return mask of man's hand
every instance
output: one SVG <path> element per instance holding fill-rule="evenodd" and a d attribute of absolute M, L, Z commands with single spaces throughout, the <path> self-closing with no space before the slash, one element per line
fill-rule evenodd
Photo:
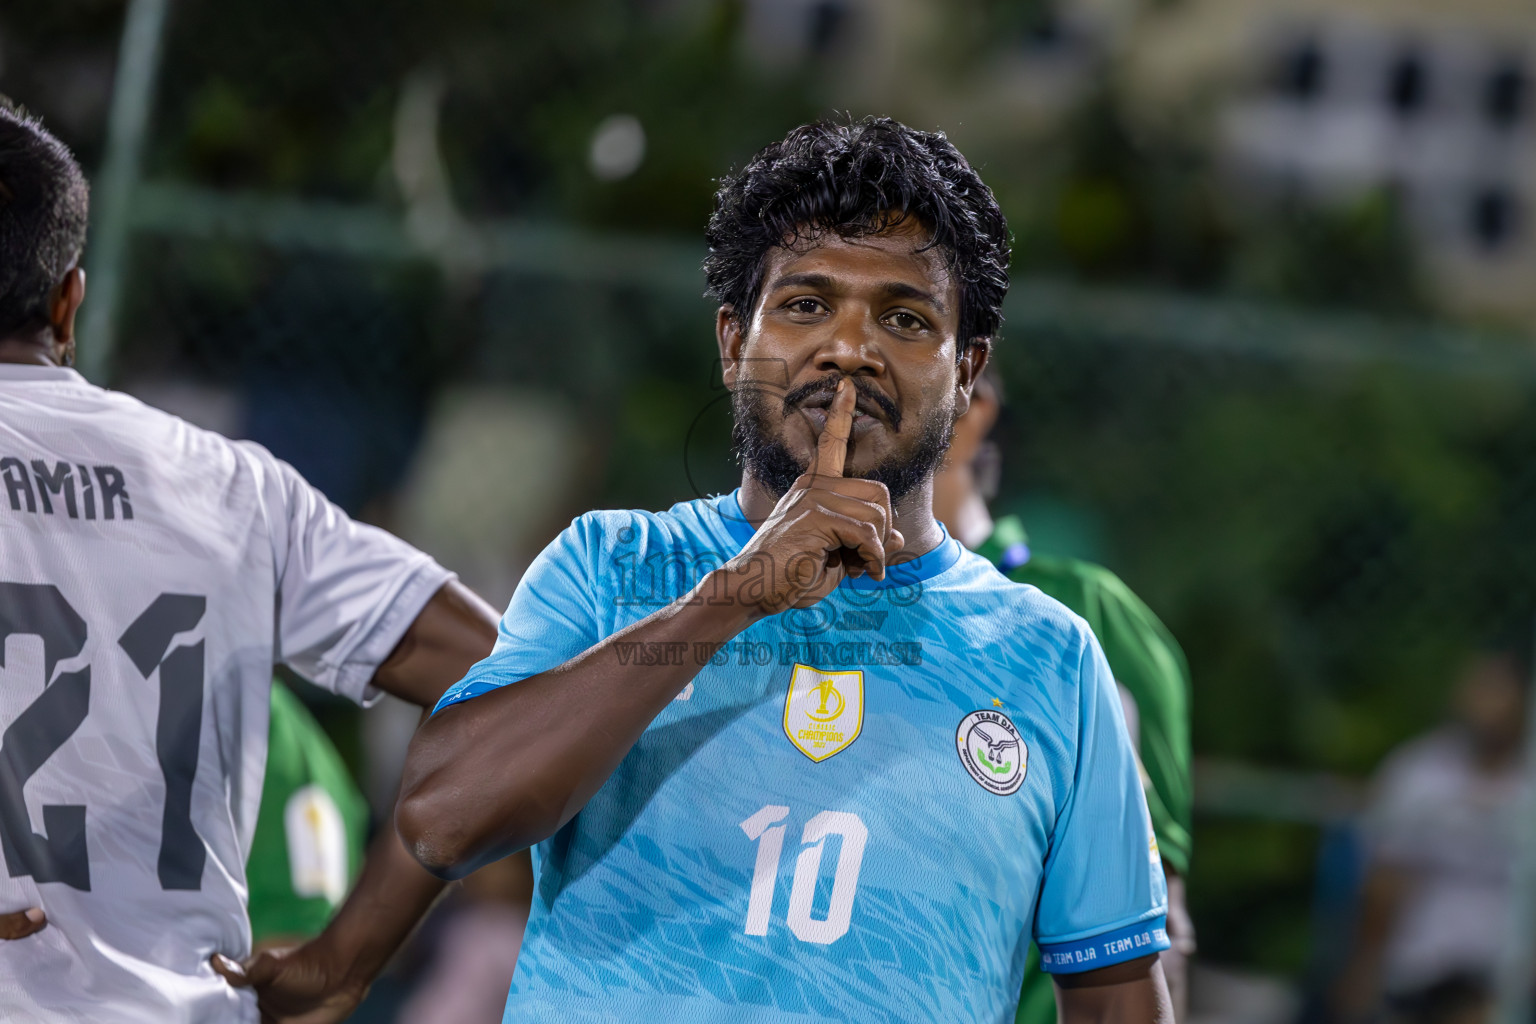
<path fill-rule="evenodd" d="M 818 441 L 815 462 L 780 499 L 772 513 L 741 552 L 725 568 L 734 596 L 768 616 L 787 609 L 811 607 L 831 593 L 845 577 L 866 574 L 882 580 L 891 557 L 903 548 L 904 538 L 895 527 L 889 494 L 883 483 L 843 477 L 858 390 L 845 378 L 839 382 Z"/>
<path fill-rule="evenodd" d="M 315 941 L 294 948 L 259 952 L 241 963 L 217 953 L 211 959 L 212 968 L 234 987 L 254 989 L 263 1024 L 334 1024 L 347 1018 L 367 994 L 368 984 L 347 979 L 332 960 L 319 949 Z"/>
<path fill-rule="evenodd" d="M 9 940 L 17 940 L 30 936 L 46 927 L 47 917 L 40 908 L 29 908 L 25 910 L 0 914 L 0 939 Z"/>

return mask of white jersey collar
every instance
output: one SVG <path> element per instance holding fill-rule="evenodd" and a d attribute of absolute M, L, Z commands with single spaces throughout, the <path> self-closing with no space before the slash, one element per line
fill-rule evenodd
<path fill-rule="evenodd" d="M 0 380 L 29 381 L 44 381 L 65 380 L 84 384 L 84 378 L 74 369 L 67 367 L 0 362 Z"/>

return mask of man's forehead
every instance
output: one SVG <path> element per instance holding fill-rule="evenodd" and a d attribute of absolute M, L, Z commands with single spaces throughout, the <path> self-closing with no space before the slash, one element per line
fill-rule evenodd
<path fill-rule="evenodd" d="M 889 276 L 894 273 L 926 284 L 937 293 L 953 298 L 953 283 L 944 250 L 931 244 L 931 237 L 925 228 L 909 219 L 894 227 L 875 233 L 846 237 L 830 230 L 802 232 L 798 242 L 769 249 L 764 264 L 764 287 L 770 289 L 778 278 L 809 272 L 821 272 L 837 277 L 868 273 Z"/>

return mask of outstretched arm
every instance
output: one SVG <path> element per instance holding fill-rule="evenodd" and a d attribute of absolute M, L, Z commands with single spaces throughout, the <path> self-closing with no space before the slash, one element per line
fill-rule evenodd
<path fill-rule="evenodd" d="M 1058 1016 L 1061 1024 L 1174 1024 L 1173 1009 L 1158 955 L 1152 955 L 1094 971 L 1055 975 Z"/>

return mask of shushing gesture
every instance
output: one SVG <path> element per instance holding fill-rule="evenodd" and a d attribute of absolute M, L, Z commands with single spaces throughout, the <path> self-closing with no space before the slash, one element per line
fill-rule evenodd
<path fill-rule="evenodd" d="M 725 568 L 732 574 L 736 598 L 770 616 L 790 608 L 811 607 L 832 592 L 845 577 L 865 575 L 884 580 L 890 560 L 904 545 L 903 535 L 896 529 L 888 489 L 881 482 L 843 477 L 858 391 L 846 377 L 839 381 L 820 434 L 812 466 L 792 484 L 745 548 Z"/>

